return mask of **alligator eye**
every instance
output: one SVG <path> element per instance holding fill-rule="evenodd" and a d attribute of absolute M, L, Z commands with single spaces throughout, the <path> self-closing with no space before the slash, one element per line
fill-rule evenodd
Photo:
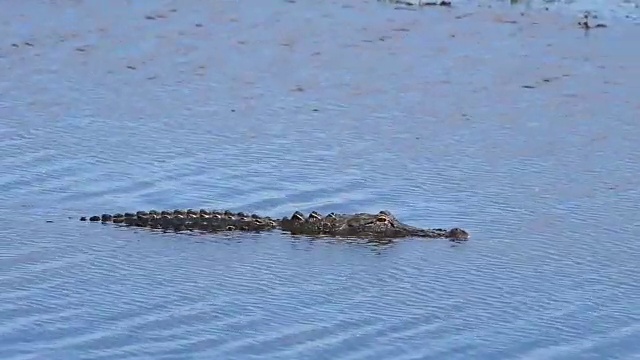
<path fill-rule="evenodd" d="M 389 221 L 388 217 L 384 215 L 381 215 L 376 218 L 376 222 L 382 223 L 387 222 Z"/>
<path fill-rule="evenodd" d="M 335 218 L 333 219 L 337 218 L 335 214 L 335 213 L 332 212 L 330 213 L 325 217 L 328 218 Z"/>
<path fill-rule="evenodd" d="M 228 231 L 232 231 L 236 229 L 234 226 L 229 225 L 229 226 L 226 227 L 227 232 Z"/>
<path fill-rule="evenodd" d="M 318 212 L 314 211 L 309 214 L 309 219 L 321 219 L 322 217 Z"/>
<path fill-rule="evenodd" d="M 298 211 L 297 211 L 292 215 L 291 220 L 297 220 L 304 221 L 304 215 Z"/>

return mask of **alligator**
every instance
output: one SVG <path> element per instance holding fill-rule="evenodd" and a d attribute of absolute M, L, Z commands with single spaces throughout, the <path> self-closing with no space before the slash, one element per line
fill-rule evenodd
<path fill-rule="evenodd" d="M 254 232 L 269 231 L 277 229 L 295 235 L 368 238 L 396 238 L 411 237 L 434 238 L 447 238 L 453 240 L 466 240 L 470 237 L 468 232 L 460 228 L 442 229 L 438 228 L 430 229 L 424 229 L 408 225 L 401 222 L 389 211 L 384 210 L 375 214 L 371 213 L 339 214 L 333 213 L 324 216 L 313 210 L 307 217 L 299 211 L 294 212 L 292 216 L 279 219 L 240 212 L 222 211 L 201 209 L 197 210 L 192 209 L 182 210 L 178 209 L 171 211 L 160 211 L 156 210 L 97 215 L 89 217 L 81 216 L 80 221 L 99 222 L 154 229 L 180 231 L 197 231 L 213 233 L 235 231 L 250 231 Z"/>

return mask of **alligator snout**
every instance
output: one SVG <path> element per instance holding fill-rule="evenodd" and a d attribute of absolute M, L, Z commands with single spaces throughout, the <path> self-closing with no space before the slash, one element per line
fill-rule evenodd
<path fill-rule="evenodd" d="M 469 233 L 466 231 L 460 228 L 453 228 L 448 231 L 448 238 L 463 240 L 467 240 L 469 237 Z"/>

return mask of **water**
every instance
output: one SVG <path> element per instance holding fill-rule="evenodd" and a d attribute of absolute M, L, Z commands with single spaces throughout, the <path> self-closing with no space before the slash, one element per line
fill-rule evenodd
<path fill-rule="evenodd" d="M 491 8 L 471 6 L 402 11 L 382 2 L 272 2 L 258 7 L 249 2 L 177 3 L 92 2 L 20 4 L 2 11 L 0 57 L 0 240 L 0 358 L 5 359 L 556 359 L 640 359 L 640 289 L 637 285 L 640 225 L 637 211 L 640 127 L 638 27 L 631 17 L 605 18 L 609 28 L 583 32 L 570 11 L 512 8 L 501 2 Z M 414 239 L 382 244 L 296 238 L 280 234 L 199 236 L 154 233 L 78 222 L 77 216 L 128 210 L 190 207 L 224 208 L 281 217 L 297 209 L 341 212 L 391 210 L 404 222 L 421 227 L 463 227 L 472 234 L 465 244 Z"/>

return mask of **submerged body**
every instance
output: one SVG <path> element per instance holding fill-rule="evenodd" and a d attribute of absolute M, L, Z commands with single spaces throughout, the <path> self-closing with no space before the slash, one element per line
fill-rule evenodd
<path fill-rule="evenodd" d="M 422 229 L 402 223 L 392 214 L 388 211 L 381 211 L 376 214 L 369 213 L 339 214 L 331 213 L 325 216 L 314 211 L 305 217 L 301 212 L 297 211 L 290 217 L 285 217 L 279 220 L 254 214 L 250 215 L 241 212 L 197 210 L 191 210 L 157 211 L 139 211 L 135 213 L 113 214 L 104 214 L 100 216 L 82 217 L 80 221 L 86 221 L 121 224 L 131 226 L 178 231 L 196 231 L 211 232 L 236 231 L 265 231 L 279 229 L 294 235 L 345 237 L 388 238 L 417 237 L 434 238 L 447 238 L 457 240 L 468 240 L 469 234 L 464 230 L 459 228 L 445 229 Z"/>

